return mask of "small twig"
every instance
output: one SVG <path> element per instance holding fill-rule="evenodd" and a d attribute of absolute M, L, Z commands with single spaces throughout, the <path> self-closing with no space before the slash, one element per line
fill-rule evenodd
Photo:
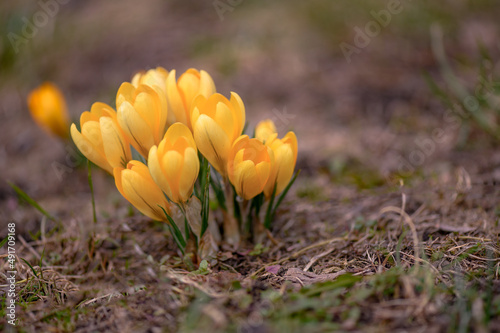
<path fill-rule="evenodd" d="M 168 278 L 175 280 L 184 284 L 192 286 L 197 289 L 201 291 L 207 295 L 213 298 L 218 298 L 225 297 L 225 295 L 209 289 L 202 286 L 191 279 L 185 276 L 183 276 L 179 274 L 174 271 L 169 269 L 166 276 Z"/>
<path fill-rule="evenodd" d="M 305 272 L 309 270 L 312 266 L 317 261 L 321 258 L 329 254 L 335 250 L 337 248 L 333 247 L 329 249 L 328 250 L 313 257 L 304 268 L 303 271 Z"/>

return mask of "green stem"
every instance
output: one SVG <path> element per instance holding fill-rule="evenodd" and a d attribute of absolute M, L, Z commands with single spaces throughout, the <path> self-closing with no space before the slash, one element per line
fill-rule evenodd
<path fill-rule="evenodd" d="M 233 194 L 233 191 L 230 183 L 227 178 L 224 181 L 224 188 L 225 202 L 227 210 L 224 214 L 224 237 L 227 243 L 236 247 L 239 245 L 240 239 L 240 235 L 239 228 L 238 224 L 234 215 L 235 213 Z"/>
<path fill-rule="evenodd" d="M 92 179 L 91 168 L 91 164 L 90 160 L 87 160 L 88 174 L 88 180 L 91 193 L 91 198 L 93 214 L 93 219 L 94 225 L 97 224 L 97 219 L 95 205 L 95 201 L 93 185 Z"/>

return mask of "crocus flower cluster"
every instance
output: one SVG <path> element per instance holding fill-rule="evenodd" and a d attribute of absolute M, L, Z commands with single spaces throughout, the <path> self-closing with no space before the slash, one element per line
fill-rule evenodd
<path fill-rule="evenodd" d="M 114 176 L 116 185 L 120 193 L 143 214 L 153 219 L 167 222 L 174 237 L 183 252 L 191 249 L 201 257 L 213 255 L 222 239 L 236 247 L 247 230 L 261 230 L 263 215 L 267 221 L 277 208 L 273 206 L 274 198 L 287 190 L 292 183 L 297 156 L 297 139 L 292 131 L 279 139 L 275 124 L 270 120 L 261 121 L 255 129 L 255 138 L 243 134 L 246 120 L 244 103 L 237 93 L 231 92 L 229 99 L 216 92 L 216 87 L 210 75 L 203 70 L 189 69 L 177 79 L 175 70 L 168 71 L 160 67 L 135 75 L 130 82 L 123 82 L 116 93 L 116 111 L 112 106 L 99 102 L 94 103 L 89 110 L 81 114 L 79 128 L 73 123 L 70 128 L 71 137 L 82 154 L 95 164 Z M 41 94 L 50 95 L 46 90 L 53 90 L 54 98 L 45 97 L 43 105 L 29 107 L 38 114 L 44 114 L 36 110 L 56 103 L 58 92 L 49 86 L 34 94 L 30 99 L 30 104 L 40 104 Z M 222 215 L 222 234 L 214 218 L 208 218 L 209 193 L 215 193 Z M 41 122 L 61 136 L 64 132 L 52 110 Z"/>

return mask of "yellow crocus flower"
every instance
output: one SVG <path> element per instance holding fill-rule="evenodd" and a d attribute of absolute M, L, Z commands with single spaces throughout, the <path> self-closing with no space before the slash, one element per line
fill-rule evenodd
<path fill-rule="evenodd" d="M 245 122 L 245 107 L 239 95 L 232 91 L 230 100 L 218 93 L 214 94 L 207 98 L 202 95 L 198 95 L 193 102 L 191 114 L 191 122 L 195 141 L 199 150 L 217 171 L 225 177 L 226 175 L 226 167 L 229 151 L 235 140 L 241 135 Z"/>
<path fill-rule="evenodd" d="M 275 133 L 269 136 L 266 141 L 266 145 L 273 151 L 274 161 L 269 179 L 264 188 L 264 193 L 267 198 L 271 197 L 276 183 L 276 195 L 282 192 L 292 178 L 297 158 L 298 148 L 298 144 L 296 136 L 294 132 L 289 132 L 281 139 L 277 138 L 277 134 Z"/>
<path fill-rule="evenodd" d="M 125 199 L 126 199 L 142 213 L 154 220 L 167 222 L 168 221 L 163 211 L 159 206 L 163 207 L 168 214 L 169 212 L 169 203 L 161 190 L 150 175 L 148 167 L 140 161 L 133 160 L 128 163 L 126 168 L 118 167 L 113 170 L 116 187 Z"/>
<path fill-rule="evenodd" d="M 273 161 L 272 151 L 260 141 L 256 139 L 251 139 L 246 135 L 242 135 L 234 143 L 229 153 L 229 158 L 227 166 L 229 179 L 233 185 L 238 195 L 248 200 L 262 192 L 269 178 Z"/>
<path fill-rule="evenodd" d="M 57 86 L 49 82 L 45 82 L 31 92 L 28 97 L 28 106 L 32 117 L 39 126 L 50 134 L 56 135 L 64 139 L 68 138 L 69 118 L 65 98 Z"/>
<path fill-rule="evenodd" d="M 157 68 L 139 72 L 134 75 L 131 81 L 131 83 L 134 87 L 138 88 L 140 84 L 144 84 L 150 86 L 150 87 L 157 86 L 166 94 L 166 80 L 169 74 L 169 73 L 165 68 L 161 67 L 157 67 Z"/>
<path fill-rule="evenodd" d="M 181 204 L 187 202 L 191 196 L 195 182 L 199 172 L 200 167 L 196 144 L 188 127 L 179 122 L 170 126 L 158 147 L 154 146 L 150 149 L 148 161 L 149 170 L 153 178 L 160 187 L 172 201 Z"/>
<path fill-rule="evenodd" d="M 215 85 L 210 75 L 204 70 L 199 71 L 193 68 L 190 68 L 180 76 L 176 82 L 176 70 L 171 70 L 166 81 L 166 86 L 167 100 L 169 105 L 169 109 L 175 116 L 176 121 L 185 124 L 192 130 L 190 116 L 191 106 L 195 97 L 200 94 L 207 98 L 208 98 L 216 92 Z"/>
<path fill-rule="evenodd" d="M 165 68 L 161 67 L 157 67 L 157 68 L 139 72 L 134 75 L 131 81 L 132 85 L 137 88 L 142 84 L 147 85 L 153 88 L 158 88 L 161 93 L 166 97 L 167 95 L 166 82 L 169 72 Z M 167 124 L 173 124 L 175 121 L 175 116 L 173 112 L 168 112 L 167 117 Z"/>
<path fill-rule="evenodd" d="M 167 118 L 167 103 L 164 95 L 158 86 L 151 87 L 142 83 L 136 88 L 131 83 L 125 82 L 119 88 L 116 99 L 118 123 L 125 133 L 130 139 L 132 145 L 140 154 L 146 158 L 148 157 L 149 149 L 154 145 L 158 145 L 164 134 Z"/>
<path fill-rule="evenodd" d="M 277 130 L 275 125 L 273 121 L 269 119 L 265 119 L 267 120 L 260 121 L 257 125 L 255 131 L 255 138 L 256 138 L 262 142 L 266 144 L 266 140 L 273 134 L 277 133 Z"/>
<path fill-rule="evenodd" d="M 112 174 L 115 167 L 124 166 L 131 158 L 130 143 L 118 124 L 116 112 L 108 105 L 104 103 L 97 102 L 92 105 L 91 110 L 83 112 L 80 118 L 80 124 L 81 132 L 78 131 L 75 124 L 71 124 L 71 135 L 75 144 L 85 157 L 97 165 Z"/>

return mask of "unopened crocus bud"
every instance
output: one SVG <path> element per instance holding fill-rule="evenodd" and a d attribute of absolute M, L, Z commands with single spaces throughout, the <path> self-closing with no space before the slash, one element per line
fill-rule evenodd
<path fill-rule="evenodd" d="M 257 139 L 251 139 L 246 135 L 241 135 L 235 142 L 230 150 L 227 167 L 228 176 L 236 191 L 239 196 L 247 200 L 251 199 L 262 192 L 269 178 L 273 161 L 272 151 Z"/>
<path fill-rule="evenodd" d="M 192 195 L 194 184 L 198 176 L 200 165 L 195 142 L 191 133 L 188 127 L 181 123 L 175 123 L 169 127 L 163 139 L 158 146 L 154 146 L 150 149 L 148 161 L 149 169 L 153 178 L 159 186 L 171 200 L 177 203 L 185 203 Z"/>
<path fill-rule="evenodd" d="M 40 127 L 49 133 L 60 137 L 66 139 L 69 133 L 69 118 L 65 98 L 57 86 L 49 82 L 45 82 L 31 92 L 28 97 L 28 106 L 32 117 L 38 125 Z"/>
<path fill-rule="evenodd" d="M 152 219 L 160 221 L 168 222 L 167 218 L 162 208 L 169 214 L 169 204 L 162 191 L 154 181 L 150 174 L 147 166 L 141 162 L 133 160 L 128 163 L 126 168 L 118 167 L 114 169 L 115 184 L 122 196 L 126 199 L 142 213 Z"/>
<path fill-rule="evenodd" d="M 271 174 L 268 181 L 265 186 L 264 193 L 268 199 L 271 197 L 275 186 L 276 186 L 276 195 L 282 192 L 292 178 L 297 159 L 298 145 L 297 139 L 294 132 L 289 132 L 281 139 L 277 138 L 277 134 L 273 134 L 268 137 L 265 144 L 273 151 L 274 161 L 272 164 Z"/>
<path fill-rule="evenodd" d="M 168 76 L 169 72 L 162 67 L 157 67 L 157 68 L 139 72 L 134 75 L 131 81 L 132 85 L 137 88 L 142 84 L 148 85 L 148 86 L 152 87 L 156 86 L 160 88 L 166 94 L 166 80 Z"/>
<path fill-rule="evenodd" d="M 85 157 L 103 169 L 112 174 L 115 167 L 123 167 L 132 159 L 129 140 L 118 125 L 116 112 L 108 105 L 104 103 L 97 102 L 92 105 L 91 110 L 83 112 L 80 118 L 80 124 L 81 132 L 78 131 L 75 124 L 71 124 L 71 135 L 75 144 Z"/>
<path fill-rule="evenodd" d="M 158 87 L 151 87 L 147 85 L 141 84 L 136 88 L 131 83 L 125 82 L 119 88 L 116 99 L 118 123 L 125 133 L 130 139 L 132 146 L 143 156 L 147 158 L 151 147 L 159 144 L 165 132 L 165 128 L 167 120 L 167 103 L 164 95 Z"/>
<path fill-rule="evenodd" d="M 174 114 L 177 122 L 180 122 L 192 129 L 190 115 L 192 103 L 194 99 L 197 95 L 202 95 L 206 98 L 208 98 L 216 92 L 215 85 L 210 75 L 204 70 L 199 71 L 195 69 L 190 68 L 180 76 L 176 82 L 176 70 L 171 70 L 166 81 L 166 90 L 169 107 L 170 112 Z"/>
<path fill-rule="evenodd" d="M 207 98 L 202 95 L 198 95 L 193 102 L 191 114 L 191 121 L 194 139 L 199 150 L 203 155 L 217 171 L 225 177 L 227 174 L 226 166 L 229 152 L 234 142 L 242 133 L 245 122 L 245 110 L 244 105 L 239 95 L 233 92 L 229 100 L 221 94 L 216 93 Z"/>

